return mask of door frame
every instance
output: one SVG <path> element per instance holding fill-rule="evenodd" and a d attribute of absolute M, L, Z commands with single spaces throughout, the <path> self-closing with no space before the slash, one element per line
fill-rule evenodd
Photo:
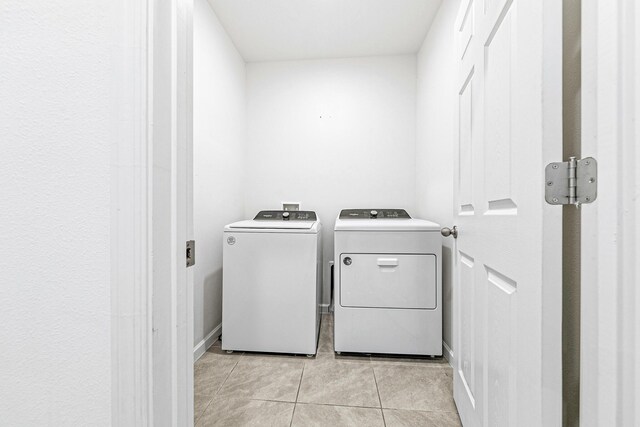
<path fill-rule="evenodd" d="M 640 200 L 637 196 L 640 186 L 640 150 L 636 147 L 640 134 L 640 123 L 637 118 L 640 110 L 640 32 L 636 29 L 640 19 L 640 7 L 635 0 L 614 0 L 606 2 L 595 0 L 582 0 L 582 154 L 598 160 L 598 197 L 595 202 L 582 208 L 581 253 L 581 324 L 580 423 L 585 426 L 608 425 L 638 425 L 640 420 L 640 328 L 637 317 L 640 312 L 640 270 L 637 259 L 640 249 Z"/>
<path fill-rule="evenodd" d="M 111 47 L 127 60 L 113 65 L 109 71 L 117 75 L 121 85 L 113 88 L 118 106 L 118 140 L 111 148 L 111 295 L 112 425 L 155 425 L 154 416 L 161 407 L 163 417 L 169 408 L 171 418 L 162 420 L 162 424 L 193 425 L 193 272 L 186 269 L 185 241 L 192 238 L 192 32 L 193 0 L 172 0 L 161 4 L 156 0 L 121 0 L 112 4 L 117 11 L 120 38 Z M 158 358 L 154 356 L 154 345 L 158 351 L 158 340 L 154 341 L 154 292 L 168 286 L 171 290 L 171 339 L 162 345 L 162 354 L 167 356 L 171 367 L 171 388 L 154 393 L 154 365 Z M 171 259 L 165 266 L 156 261 L 160 255 Z M 160 116 L 169 117 L 168 124 L 158 121 Z M 160 179 L 159 169 L 170 179 Z M 162 40 L 153 34 L 167 34 Z M 161 227 L 164 231 L 163 237 L 157 233 Z M 165 7 L 161 14 L 158 7 Z"/>

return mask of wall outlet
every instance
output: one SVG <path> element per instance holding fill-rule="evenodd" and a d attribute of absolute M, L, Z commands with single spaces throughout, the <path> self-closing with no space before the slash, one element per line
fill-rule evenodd
<path fill-rule="evenodd" d="M 282 206 L 283 210 L 288 211 L 299 211 L 301 207 L 301 203 L 299 202 L 282 202 Z"/>

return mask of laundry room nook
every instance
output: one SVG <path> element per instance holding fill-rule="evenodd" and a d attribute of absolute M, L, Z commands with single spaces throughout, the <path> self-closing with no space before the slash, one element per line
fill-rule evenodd
<path fill-rule="evenodd" d="M 453 399 L 453 372 L 448 360 L 453 349 L 451 290 L 452 237 L 442 237 L 441 228 L 453 226 L 454 145 L 455 75 L 454 23 L 459 10 L 459 1 L 336 1 L 320 2 L 196 0 L 194 5 L 193 102 L 194 233 L 198 260 L 194 267 L 195 355 L 195 425 L 351 425 L 448 425 L 461 425 Z"/>
<path fill-rule="evenodd" d="M 344 426 L 587 427 L 640 425 L 640 263 L 640 119 L 640 1 L 631 0 L 2 0 L 0 8 L 0 180 L 3 184 L 0 214 L 0 426 Z"/>

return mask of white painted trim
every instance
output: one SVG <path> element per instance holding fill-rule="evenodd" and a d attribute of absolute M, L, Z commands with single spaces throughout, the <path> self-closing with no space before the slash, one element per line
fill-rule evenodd
<path fill-rule="evenodd" d="M 443 346 L 443 355 L 447 360 L 452 367 L 453 367 L 455 363 L 454 354 L 453 350 L 451 349 L 447 343 L 443 340 L 442 344 Z"/>
<path fill-rule="evenodd" d="M 153 359 L 153 419 L 150 424 L 164 423 L 173 426 L 193 424 L 193 271 L 186 268 L 185 241 L 192 239 L 192 146 L 192 28 L 193 6 L 192 0 L 171 0 L 164 2 L 153 1 L 154 12 L 149 25 L 153 28 L 148 45 L 152 56 L 149 65 L 153 79 L 149 91 L 151 96 L 149 120 L 152 126 L 153 156 L 151 180 L 152 194 L 152 216 L 151 227 L 153 256 L 152 260 L 153 286 L 152 298 L 153 334 L 152 346 L 148 349 Z"/>
<path fill-rule="evenodd" d="M 195 346 L 193 351 L 194 355 L 194 363 L 220 338 L 221 332 L 222 324 L 219 324 L 202 340 Z"/>
<path fill-rule="evenodd" d="M 111 328 L 112 384 L 112 425 L 152 425 L 152 362 L 150 349 L 152 340 L 151 305 L 151 253 L 150 249 L 151 197 L 150 173 L 152 149 L 148 123 L 149 113 L 149 84 L 151 77 L 149 66 L 149 21 L 152 3 L 148 0 L 122 0 L 113 4 L 118 10 L 118 20 L 113 24 L 118 26 L 120 37 L 114 41 L 114 69 L 110 70 L 118 83 L 114 88 L 118 113 L 118 140 L 112 147 L 111 164 L 111 297 L 112 323 Z"/>
<path fill-rule="evenodd" d="M 175 0 L 162 4 L 149 0 L 117 0 L 113 7 L 117 9 L 117 19 L 112 24 L 117 26 L 120 37 L 113 42 L 113 66 L 115 101 L 117 108 L 118 137 L 111 154 L 111 287 L 112 425 L 154 426 L 154 412 L 158 407 L 171 408 L 170 418 L 162 418 L 171 425 L 188 425 L 193 423 L 193 348 L 192 271 L 184 272 L 184 233 L 191 237 L 190 163 L 191 151 L 191 62 L 192 0 Z M 159 213 L 169 214 L 172 240 L 161 252 L 175 254 L 169 266 L 174 295 L 173 301 L 177 304 L 176 294 L 180 294 L 183 306 L 172 308 L 171 348 L 166 348 L 166 341 L 154 340 L 153 325 L 153 286 L 161 286 L 162 273 L 154 270 L 153 244 L 162 241 L 154 238 L 154 225 L 159 226 Z M 171 185 L 173 208 L 170 212 L 154 210 L 154 179 L 154 149 L 155 138 L 162 138 L 159 148 L 165 149 L 171 144 Z M 154 390 L 154 367 L 163 372 L 159 355 L 169 358 L 172 374 L 170 390 L 160 387 Z M 172 122 L 169 137 L 153 130 L 159 125 L 153 121 L 157 106 L 169 112 Z M 156 34 L 165 34 L 171 43 L 165 44 L 155 38 Z M 169 88 L 170 94 L 155 92 L 159 88 Z M 155 344 L 162 345 L 159 352 L 153 352 Z M 182 287 L 176 284 L 178 275 L 181 279 Z M 178 161 L 185 162 L 178 171 Z M 176 200 L 178 190 L 183 199 Z"/>
<path fill-rule="evenodd" d="M 640 134 L 638 115 L 640 108 L 640 7 L 637 0 L 582 0 L 582 156 L 594 156 L 598 162 L 598 197 L 595 203 L 582 207 L 581 256 L 581 301 L 580 422 L 582 426 L 640 425 L 640 324 L 637 319 L 640 308 L 640 269 L 638 261 L 640 250 L 640 200 L 637 196 L 640 189 L 640 151 L 637 144 Z"/>

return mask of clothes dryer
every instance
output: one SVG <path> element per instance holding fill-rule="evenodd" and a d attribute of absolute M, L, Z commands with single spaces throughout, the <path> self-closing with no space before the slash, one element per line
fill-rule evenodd
<path fill-rule="evenodd" d="M 335 275 L 334 344 L 336 352 L 380 353 L 442 356 L 442 306 L 441 241 L 440 226 L 433 222 L 412 218 L 404 209 L 346 209 L 341 212 L 335 223 L 334 236 Z"/>

